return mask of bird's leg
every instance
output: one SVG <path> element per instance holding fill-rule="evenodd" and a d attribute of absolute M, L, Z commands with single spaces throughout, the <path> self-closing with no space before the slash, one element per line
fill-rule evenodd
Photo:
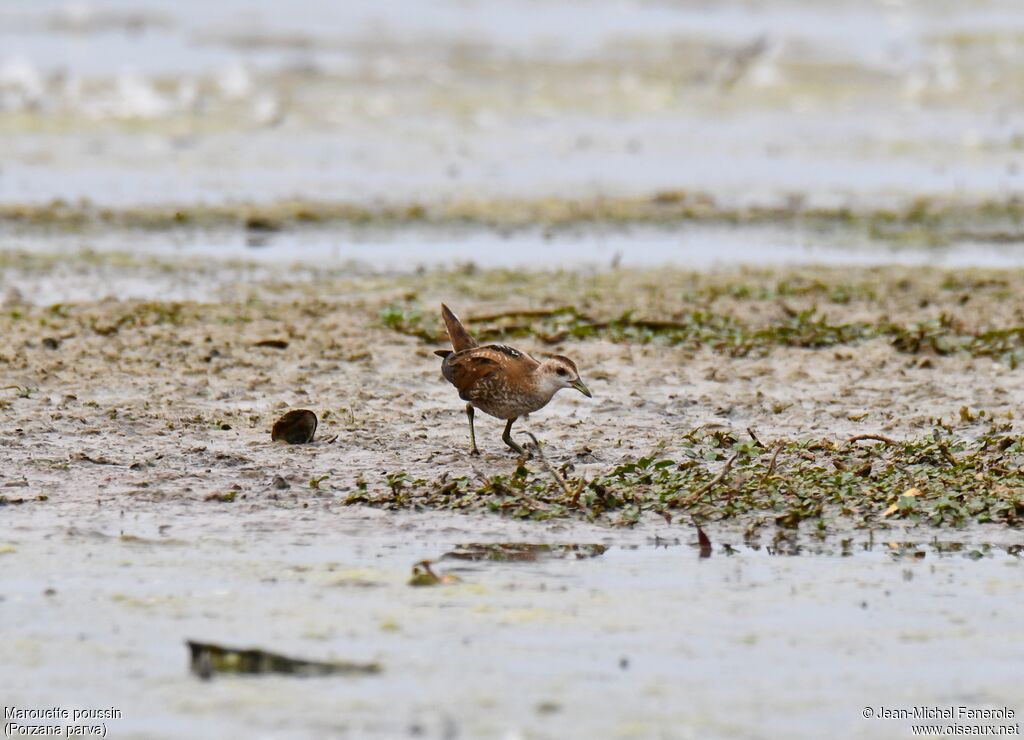
<path fill-rule="evenodd" d="M 511 427 L 518 417 L 508 420 L 508 421 L 502 436 L 502 441 L 519 455 L 525 457 L 529 454 L 518 444 L 511 438 Z"/>
<path fill-rule="evenodd" d="M 472 403 L 466 403 L 466 412 L 469 423 L 471 443 L 471 449 L 470 454 L 474 455 L 478 455 L 480 454 L 476 444 L 474 424 L 474 408 Z"/>

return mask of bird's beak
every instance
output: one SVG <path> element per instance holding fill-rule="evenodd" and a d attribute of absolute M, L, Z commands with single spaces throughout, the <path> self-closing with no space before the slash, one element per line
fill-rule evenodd
<path fill-rule="evenodd" d="M 592 398 L 592 394 L 586 386 L 580 379 L 575 379 L 571 384 L 572 387 L 580 392 L 588 398 Z"/>

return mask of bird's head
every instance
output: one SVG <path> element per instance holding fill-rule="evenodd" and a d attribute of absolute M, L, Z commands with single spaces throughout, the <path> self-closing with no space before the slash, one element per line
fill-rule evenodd
<path fill-rule="evenodd" d="M 554 355 L 543 360 L 538 371 L 539 378 L 542 385 L 553 394 L 562 388 L 572 388 L 591 398 L 592 394 L 580 378 L 576 365 L 569 358 L 558 355 Z"/>

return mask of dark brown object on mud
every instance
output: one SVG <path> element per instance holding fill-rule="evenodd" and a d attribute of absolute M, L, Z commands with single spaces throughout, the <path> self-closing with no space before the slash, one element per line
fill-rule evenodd
<path fill-rule="evenodd" d="M 257 342 L 253 345 L 254 347 L 280 349 L 286 349 L 289 345 L 288 340 L 278 339 L 265 339 Z"/>
<path fill-rule="evenodd" d="M 284 414 L 273 426 L 271 436 L 273 441 L 283 440 L 291 444 L 304 444 L 312 441 L 316 432 L 318 421 L 316 414 L 310 410 L 302 409 L 295 409 Z"/>

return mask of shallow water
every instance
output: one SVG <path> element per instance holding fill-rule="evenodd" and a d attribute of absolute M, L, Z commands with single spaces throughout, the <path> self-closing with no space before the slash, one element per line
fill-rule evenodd
<path fill-rule="evenodd" d="M 277 509 L 245 504 L 137 505 L 125 512 L 109 499 L 95 507 L 28 504 L 4 509 L 8 527 L 0 562 L 5 704 L 19 706 L 118 707 L 124 717 L 107 721 L 113 737 L 213 736 L 227 732 L 272 737 L 306 737 L 321 734 L 447 737 L 820 737 L 841 727 L 843 737 L 907 736 L 909 721 L 861 719 L 863 706 L 1014 706 L 1021 658 L 1013 598 L 1020 580 L 1020 559 L 997 547 L 975 560 L 961 551 L 944 555 L 929 544 L 900 548 L 853 533 L 849 557 L 772 555 L 772 548 L 750 549 L 735 531 L 707 526 L 715 549 L 702 559 L 691 531 L 651 524 L 642 531 L 518 524 L 487 518 L 418 514 L 411 516 L 341 508 Z M 380 676 L 326 678 L 216 677 L 208 684 L 188 673 L 186 638 L 267 649 L 307 658 L 379 661 L 385 670 Z M 435 560 L 460 542 L 595 542 L 610 546 L 601 557 L 508 563 Z M 411 565 L 424 558 L 434 559 L 436 571 L 459 575 L 459 584 L 424 588 L 407 586 Z M 87 683 L 74 666 L 103 666 Z M 807 538 L 805 553 L 820 547 Z"/>
<path fill-rule="evenodd" d="M 850 232 L 805 232 L 789 229 L 690 226 L 676 229 L 640 228 L 545 232 L 521 229 L 503 235 L 489 230 L 439 230 L 407 229 L 383 231 L 299 230 L 255 237 L 239 231 L 169 233 L 115 232 L 84 237 L 76 235 L 6 235 L 0 243 L 13 251 L 56 257 L 56 262 L 39 269 L 7 269 L 0 273 L 0 297 L 16 289 L 23 300 L 41 305 L 92 300 L 98 298 L 211 301 L 236 295 L 238 290 L 278 280 L 299 284 L 330 275 L 346 276 L 407 274 L 422 270 L 474 267 L 484 269 L 604 271 L 619 268 L 676 268 L 710 270 L 740 267 L 829 266 L 923 266 L 947 268 L 1024 268 L 1024 253 L 1016 246 L 958 242 L 946 247 L 895 247 Z"/>
<path fill-rule="evenodd" d="M 510 0 L 421 4 L 407 0 L 341 3 L 310 0 L 289 3 L 286 13 L 276 3 L 101 0 L 80 4 L 16 1 L 0 6 L 0 125 L 4 158 L 0 201 L 37 202 L 58 198 L 117 204 L 279 199 L 305 195 L 346 200 L 597 193 L 610 195 L 682 188 L 709 192 L 725 203 L 766 202 L 794 192 L 813 204 L 885 202 L 932 194 L 956 198 L 1003 198 L 1020 189 L 1019 81 L 1024 62 L 1018 38 L 1024 18 L 1013 0 L 991 0 L 968 11 L 960 3 L 854 2 L 713 3 L 604 0 L 523 6 Z"/>

